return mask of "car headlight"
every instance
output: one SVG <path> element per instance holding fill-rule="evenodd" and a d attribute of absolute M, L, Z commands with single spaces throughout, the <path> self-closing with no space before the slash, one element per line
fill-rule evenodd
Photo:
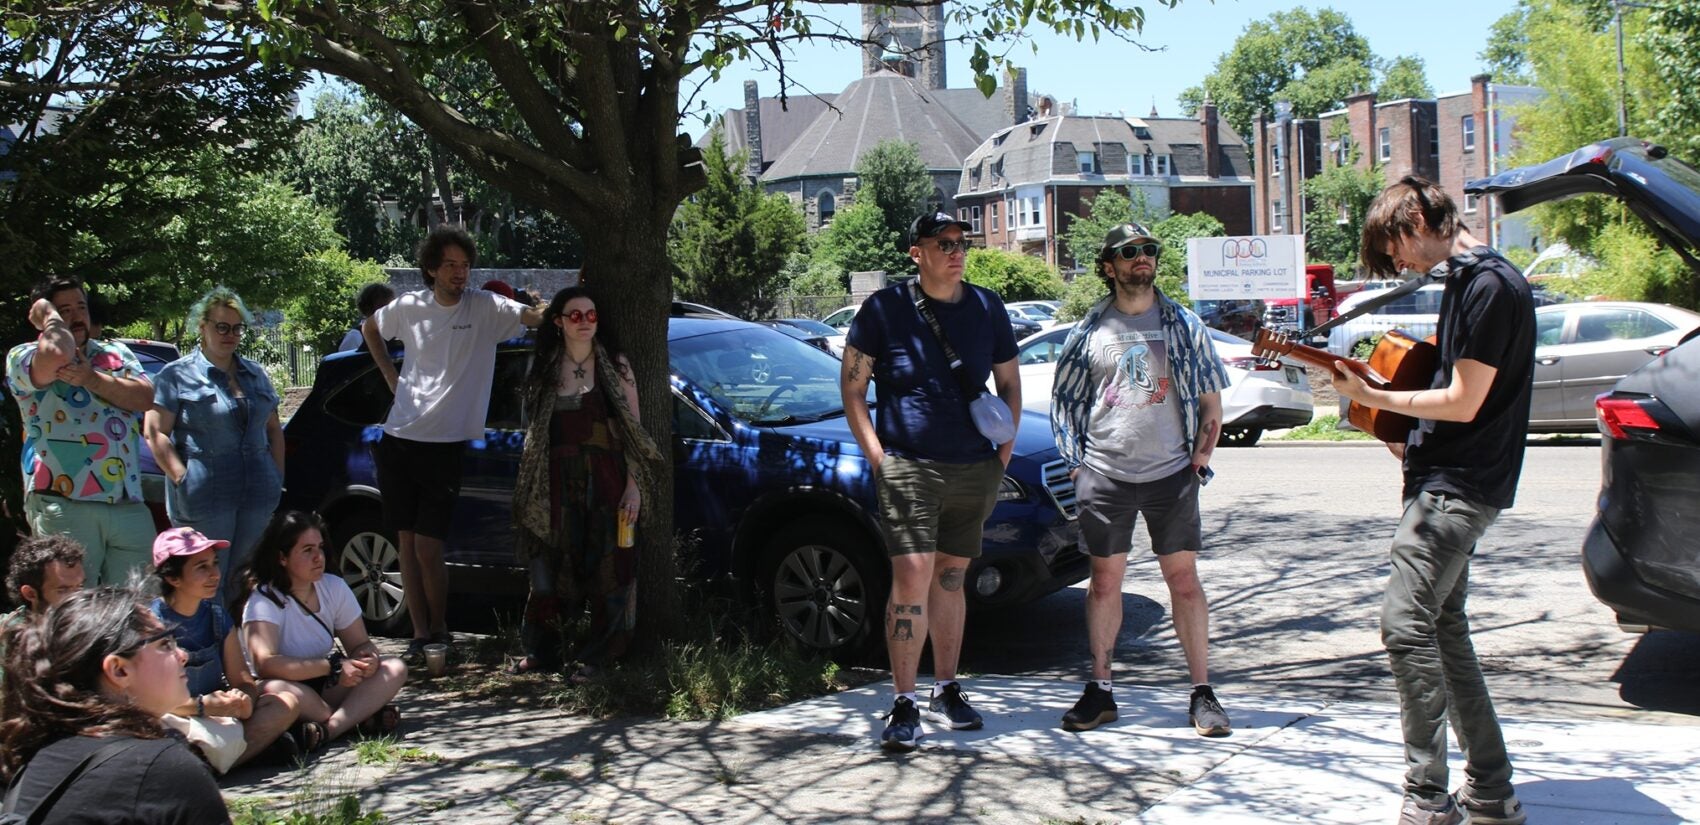
<path fill-rule="evenodd" d="M 997 495 L 996 501 L 1019 501 L 1027 499 L 1027 495 L 1022 485 L 1012 477 L 1006 475 L 1002 479 Z"/>

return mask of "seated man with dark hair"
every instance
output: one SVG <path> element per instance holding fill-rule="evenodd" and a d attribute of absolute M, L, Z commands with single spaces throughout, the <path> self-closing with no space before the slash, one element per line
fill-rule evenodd
<path fill-rule="evenodd" d="M 20 604 L 16 609 L 0 618 L 0 637 L 40 616 L 84 584 L 84 548 L 75 540 L 60 534 L 27 539 L 18 546 L 12 557 L 6 582 L 7 593 Z"/>

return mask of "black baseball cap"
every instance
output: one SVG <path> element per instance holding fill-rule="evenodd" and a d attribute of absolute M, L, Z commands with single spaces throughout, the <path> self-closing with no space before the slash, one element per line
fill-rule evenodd
<path fill-rule="evenodd" d="M 972 225 L 968 222 L 957 219 L 942 211 L 921 214 L 910 225 L 909 236 L 910 246 L 915 246 L 922 239 L 936 236 L 946 228 L 954 226 L 965 232 L 971 231 Z"/>

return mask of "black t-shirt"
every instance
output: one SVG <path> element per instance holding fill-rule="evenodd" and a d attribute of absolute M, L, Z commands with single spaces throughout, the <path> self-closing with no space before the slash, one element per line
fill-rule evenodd
<path fill-rule="evenodd" d="M 1449 493 L 1478 504 L 1503 509 L 1512 505 L 1523 461 L 1529 419 L 1534 363 L 1534 303 L 1528 283 L 1512 264 L 1487 247 L 1479 247 L 1452 259 L 1444 288 L 1437 328 L 1440 362 L 1431 386 L 1438 388 L 1448 386 L 1455 363 L 1468 358 L 1497 369 L 1493 383 L 1473 422 L 1421 421 L 1409 437 L 1405 463 L 1405 499 L 1422 492 Z"/>
<path fill-rule="evenodd" d="M 176 736 L 142 741 L 83 773 L 62 795 L 43 820 L 44 825 L 204 825 L 230 822 L 230 816 L 210 769 Z M 72 735 L 42 748 L 29 762 L 20 777 L 22 782 L 17 811 L 28 812 L 86 757 L 115 739 Z"/>
<path fill-rule="evenodd" d="M 912 302 L 907 283 L 898 283 L 873 293 L 858 311 L 847 333 L 847 344 L 874 359 L 873 374 L 877 405 L 875 415 L 876 433 L 883 449 L 894 455 L 957 464 L 973 463 L 996 456 L 996 448 L 975 428 L 968 410 L 969 398 L 965 398 L 938 339 Z M 960 299 L 953 303 L 930 301 L 936 319 L 976 387 L 990 378 L 993 366 L 1016 358 L 1016 342 L 1002 299 L 989 290 L 964 282 Z"/>

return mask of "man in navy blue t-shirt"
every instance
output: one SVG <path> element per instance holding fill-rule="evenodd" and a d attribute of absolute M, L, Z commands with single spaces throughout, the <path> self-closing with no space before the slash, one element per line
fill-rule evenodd
<path fill-rule="evenodd" d="M 980 555 L 983 524 L 992 511 L 1014 441 L 995 445 L 979 432 L 970 416 L 968 387 L 983 388 L 989 375 L 1017 424 L 1021 402 L 1014 336 L 1002 300 L 994 293 L 961 280 L 968 246 L 963 233 L 970 225 L 939 211 L 920 216 L 911 224 L 909 253 L 919 269 L 918 292 L 904 282 L 875 292 L 863 303 L 847 333 L 841 384 L 849 426 L 875 474 L 882 521 L 892 565 L 892 587 L 886 615 L 887 644 L 897 697 L 880 741 L 886 750 L 909 751 L 918 746 L 920 710 L 916 702 L 916 679 L 922 647 L 931 636 L 935 684 L 926 714 L 931 721 L 951 729 L 978 729 L 982 717 L 969 706 L 955 677 L 965 618 L 964 580 L 969 562 Z M 961 365 L 964 376 L 954 374 L 945 347 L 921 310 L 923 301 Z M 874 380 L 879 414 L 876 423 L 865 400 L 869 381 Z"/>

